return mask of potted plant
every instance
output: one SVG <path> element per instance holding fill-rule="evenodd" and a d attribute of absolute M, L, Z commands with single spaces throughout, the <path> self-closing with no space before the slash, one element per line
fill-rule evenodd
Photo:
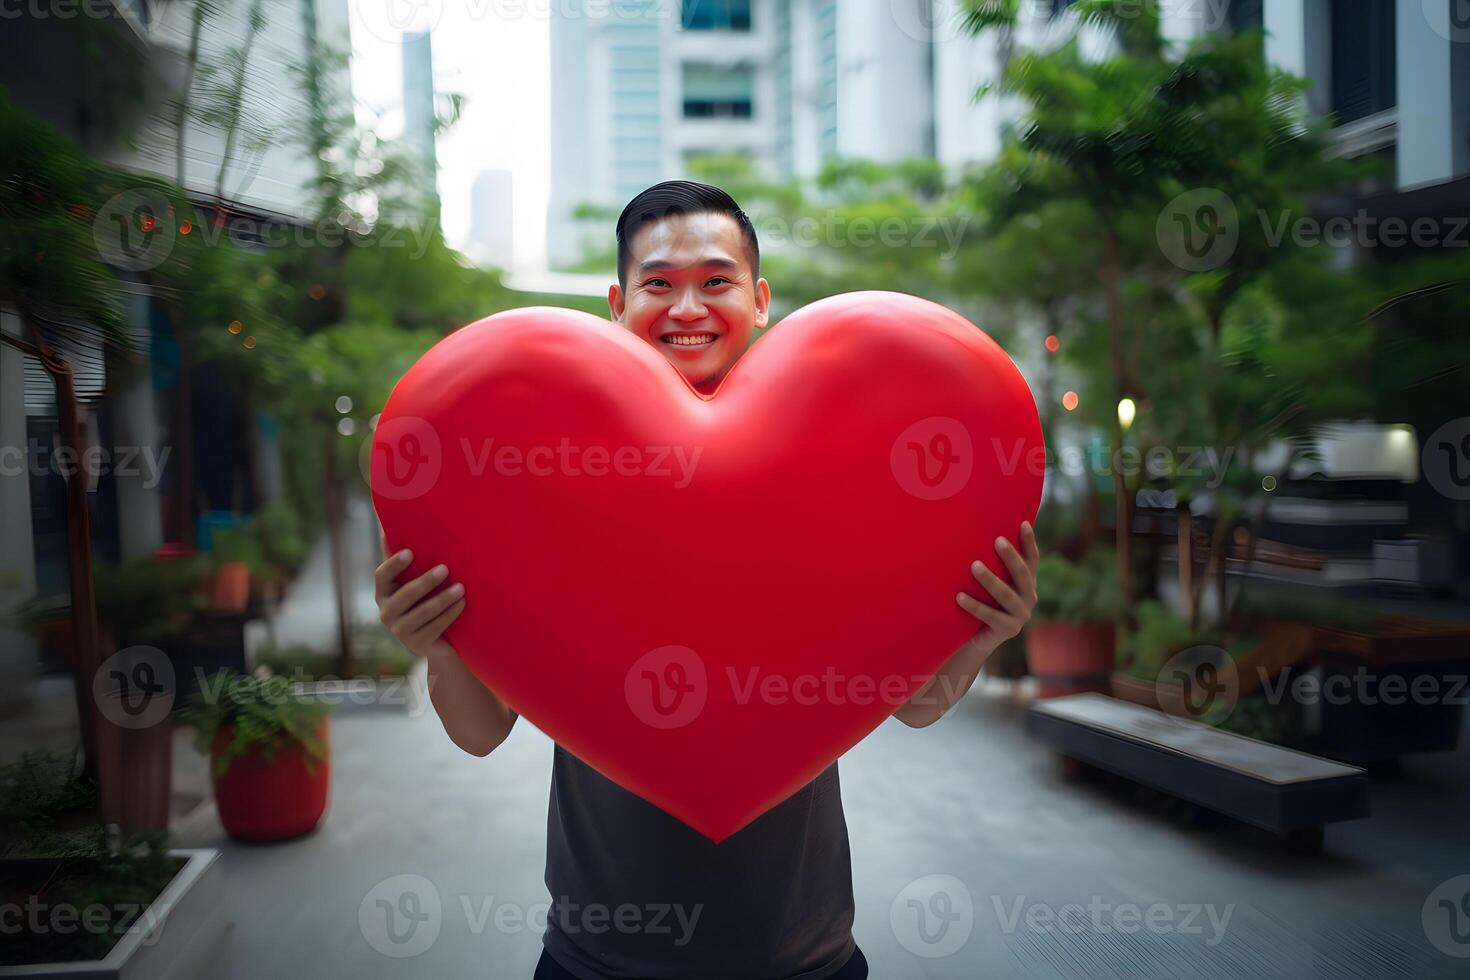
<path fill-rule="evenodd" d="M 245 612 L 250 600 L 252 577 L 258 580 L 266 578 L 266 565 L 259 542 L 251 528 L 247 526 L 216 528 L 211 531 L 211 547 L 206 553 L 211 563 L 207 584 L 211 610 L 218 615 L 238 615 Z"/>
<path fill-rule="evenodd" d="M 229 671 L 220 671 L 195 691 L 180 718 L 195 727 L 195 746 L 210 759 L 211 780 L 221 822 L 232 838 L 257 842 L 291 839 L 313 830 L 325 811 L 330 783 L 329 704 L 294 691 L 289 681 L 260 668 L 255 674 L 229 676 Z"/>
<path fill-rule="evenodd" d="M 1114 621 L 1119 612 L 1120 596 L 1112 549 L 1096 546 L 1077 563 L 1053 553 L 1042 556 L 1037 573 L 1038 601 L 1025 631 L 1028 671 L 1040 681 L 1040 697 L 1050 697 L 1085 691 L 1107 691 L 1114 661 Z"/>
<path fill-rule="evenodd" d="M 217 849 L 172 849 L 169 831 L 157 830 L 128 835 L 110 834 L 103 824 L 96 784 L 84 776 L 75 760 L 53 751 L 26 752 L 18 761 L 0 768 L 0 877 L 6 899 L 17 907 L 72 908 L 87 916 L 86 928 L 35 928 L 30 917 L 21 915 L 0 949 L 0 975 L 48 977 L 155 976 L 182 969 L 195 974 L 217 959 L 227 933 Z"/>

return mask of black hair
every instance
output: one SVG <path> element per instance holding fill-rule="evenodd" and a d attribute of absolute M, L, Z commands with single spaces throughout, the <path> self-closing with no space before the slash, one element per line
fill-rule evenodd
<path fill-rule="evenodd" d="M 618 277 L 620 287 L 626 290 L 626 271 L 630 258 L 630 243 L 641 228 L 673 215 L 687 215 L 713 213 L 729 215 L 741 230 L 753 275 L 759 278 L 759 247 L 755 231 L 749 217 L 728 193 L 715 186 L 687 180 L 671 180 L 656 184 L 636 195 L 623 209 L 616 226 Z"/>

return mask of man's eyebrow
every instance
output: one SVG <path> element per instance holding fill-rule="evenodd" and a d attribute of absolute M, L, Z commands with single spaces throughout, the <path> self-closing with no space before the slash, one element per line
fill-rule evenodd
<path fill-rule="evenodd" d="M 707 257 L 692 264 L 698 267 L 714 267 L 734 269 L 739 268 L 739 263 L 731 259 L 722 257 Z M 676 263 L 668 260 L 658 259 L 650 259 L 642 263 L 639 267 L 639 272 L 660 269 L 667 269 L 679 267 Z"/>

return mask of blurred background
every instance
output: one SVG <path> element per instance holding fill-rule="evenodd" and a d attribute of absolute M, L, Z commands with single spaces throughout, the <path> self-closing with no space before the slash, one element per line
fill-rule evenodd
<path fill-rule="evenodd" d="M 1040 602 L 1033 622 L 934 731 L 906 736 L 891 720 L 843 759 L 862 945 L 879 976 L 1449 976 L 1470 952 L 1470 794 L 1462 720 L 1470 645 L 1470 20 L 1453 0 L 19 0 L 0 11 L 0 865 L 8 907 L 109 908 L 94 929 L 34 919 L 0 965 L 111 958 L 151 976 L 436 975 L 529 976 L 539 932 L 468 917 L 473 903 L 536 917 L 550 742 L 526 724 L 487 761 L 457 752 L 427 707 L 422 668 L 379 626 L 370 582 L 380 543 L 364 475 L 377 412 L 400 374 L 446 332 L 505 308 L 560 304 L 605 316 L 615 269 L 614 221 L 628 199 L 656 181 L 684 176 L 725 187 L 753 218 L 776 316 L 842 290 L 900 289 L 956 308 L 1003 344 L 1032 385 L 1048 439 Z M 1040 927 L 1030 911 L 1091 902 L 1173 914 L 1166 929 Z M 371 908 L 431 908 L 434 938 L 408 943 Z M 173 926 L 147 945 L 123 911 L 167 905 Z M 1237 911 L 1213 942 L 1181 925 L 1191 907 Z M 921 915 L 958 907 L 965 939 L 937 941 Z M 286 750 L 288 777 L 257 750 Z"/>

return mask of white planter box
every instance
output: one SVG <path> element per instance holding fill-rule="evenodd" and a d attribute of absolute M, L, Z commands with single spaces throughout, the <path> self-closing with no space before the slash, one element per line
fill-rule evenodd
<path fill-rule="evenodd" d="M 74 980 L 191 980 L 211 974 L 232 925 L 224 913 L 223 873 L 218 862 L 220 852 L 213 848 L 169 850 L 172 856 L 186 859 L 186 864 L 102 960 L 8 966 L 0 966 L 0 978 L 70 978 Z"/>

